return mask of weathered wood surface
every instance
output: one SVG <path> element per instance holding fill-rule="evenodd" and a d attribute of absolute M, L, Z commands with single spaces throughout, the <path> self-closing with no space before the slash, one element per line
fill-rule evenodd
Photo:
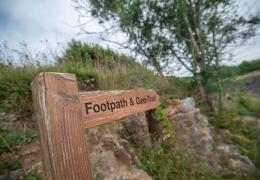
<path fill-rule="evenodd" d="M 98 91 L 80 92 L 79 97 L 80 95 L 80 101 L 83 117 L 85 124 L 85 128 L 89 128 L 106 123 L 117 120 L 124 117 L 141 112 L 147 111 L 147 110 L 156 108 L 159 104 L 159 97 L 157 93 L 153 90 L 137 89 L 138 90 L 118 91 Z M 113 101 L 119 108 L 114 108 Z M 135 104 L 130 104 L 131 97 L 134 103 Z M 96 103 L 98 106 L 93 107 Z M 118 103 L 115 102 L 120 102 Z"/>
<path fill-rule="evenodd" d="M 88 155 L 84 131 L 84 127 L 79 99 L 79 94 L 75 76 L 71 74 L 57 73 L 40 73 L 32 83 L 32 91 L 35 111 L 39 126 L 40 131 L 41 147 L 46 180 L 92 180 L 91 167 Z"/>

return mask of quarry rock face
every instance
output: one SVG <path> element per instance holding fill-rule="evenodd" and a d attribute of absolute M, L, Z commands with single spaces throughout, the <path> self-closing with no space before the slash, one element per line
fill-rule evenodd
<path fill-rule="evenodd" d="M 123 126 L 125 127 L 124 129 L 129 137 L 131 137 L 131 140 L 137 145 L 141 147 L 150 148 L 152 147 L 151 137 L 149 132 L 147 120 L 145 113 L 138 113 L 138 114 L 130 116 L 126 118 L 122 121 Z"/>
<path fill-rule="evenodd" d="M 223 130 L 218 134 L 223 137 L 221 137 L 221 143 L 219 144 L 214 141 L 216 135 L 213 128 L 209 126 L 208 119 L 200 113 L 200 110 L 195 107 L 195 103 L 193 98 L 187 98 L 182 101 L 176 103 L 176 99 L 173 103 L 169 103 L 169 104 L 166 110 L 168 115 L 168 117 L 172 124 L 175 135 L 178 140 L 178 145 L 182 152 L 188 149 L 188 150 L 191 155 L 191 161 L 198 163 L 205 163 L 215 167 L 223 172 L 235 172 L 239 174 L 247 174 L 252 173 L 257 171 L 256 167 L 248 157 L 240 154 L 240 151 L 238 147 L 232 144 L 231 136 L 229 130 Z"/>
<path fill-rule="evenodd" d="M 86 135 L 88 143 L 88 149 L 92 166 L 92 171 L 94 179 L 117 180 L 150 180 L 152 179 L 146 172 L 136 167 L 141 164 L 135 153 L 130 143 L 126 140 L 119 137 L 117 133 L 117 124 L 115 123 L 105 127 L 99 126 L 101 127 L 91 128 L 86 131 Z M 0 176 L 0 178 L 5 179 L 10 176 L 11 177 L 21 175 L 20 170 L 25 174 L 35 171 L 42 176 L 43 174 L 43 167 L 42 163 L 41 158 L 40 146 L 38 142 L 33 142 L 33 143 L 22 145 L 16 148 L 22 164 L 23 170 L 18 169 L 14 171 L 10 172 L 9 176 Z"/>
<path fill-rule="evenodd" d="M 257 75 L 253 76 L 246 78 L 241 81 L 240 80 L 239 86 L 240 86 L 245 88 L 254 94 L 258 97 L 260 97 L 260 75 Z"/>
<path fill-rule="evenodd" d="M 189 112 L 195 109 L 195 102 L 193 98 L 191 97 L 187 97 L 189 98 L 185 98 L 182 102 L 182 103 L 177 109 L 177 114 L 178 112 L 180 113 L 184 113 Z"/>
<path fill-rule="evenodd" d="M 87 138 L 89 142 L 89 151 L 93 169 L 94 178 L 98 179 L 99 178 L 103 178 L 107 180 L 140 180 L 138 179 L 146 180 L 151 180 L 152 178 L 144 171 L 136 167 L 140 162 L 136 156 L 134 150 L 128 141 L 121 138 L 117 135 L 116 125 L 112 124 L 105 128 L 101 126 L 101 127 L 92 128 L 87 131 Z"/>
<path fill-rule="evenodd" d="M 223 169 L 224 171 L 229 170 L 235 172 L 239 174 L 243 174 L 254 173 L 254 172 L 259 173 L 259 172 L 255 166 L 250 159 L 246 156 L 240 154 L 240 152 L 239 148 L 232 144 L 221 144 L 216 147 L 216 149 L 217 155 L 220 160 L 220 165 L 225 166 L 225 169 L 223 166 Z"/>
<path fill-rule="evenodd" d="M 178 104 L 173 106 L 170 104 L 166 110 L 167 111 L 168 117 L 171 122 L 173 126 L 173 130 L 177 139 L 178 139 L 180 148 L 186 149 L 188 148 L 190 152 L 193 156 L 195 161 L 199 161 L 205 163 L 209 163 L 211 164 L 216 162 L 216 159 L 214 155 L 213 148 L 213 139 L 211 134 L 211 130 L 208 125 L 208 121 L 206 117 L 201 114 L 199 109 L 195 108 L 195 103 L 193 98 L 187 98 Z"/>
<path fill-rule="evenodd" d="M 112 123 L 105 125 L 92 128 L 86 130 L 86 138 L 88 142 L 88 149 L 92 165 L 94 179 L 119 180 L 149 180 L 153 179 L 143 170 L 136 168 L 141 164 L 136 155 L 131 143 L 144 148 L 153 148 L 153 140 L 152 142 L 153 133 L 161 131 L 160 121 L 156 120 L 152 113 L 148 116 L 144 112 L 124 118 L 120 123 Z M 241 154 L 239 148 L 232 143 L 231 134 L 228 130 L 220 130 L 216 133 L 214 129 L 210 126 L 206 117 L 202 115 L 200 111 L 196 106 L 193 98 L 187 98 L 183 100 L 174 100 L 168 103 L 166 108 L 166 112 L 171 123 L 176 140 L 175 145 L 178 149 L 176 150 L 182 154 L 189 151 L 189 160 L 195 164 L 203 163 L 213 166 L 221 172 L 234 172 L 245 175 L 257 171 L 256 167 L 248 157 Z M 8 176 L 4 175 L 0 177 L 1 178 L 22 176 L 36 170 L 41 175 L 43 172 L 43 166 L 41 160 L 41 155 L 39 141 L 21 145 L 14 148 L 21 162 L 22 168 L 10 172 Z M 11 153 L 5 156 L 13 156 Z"/>

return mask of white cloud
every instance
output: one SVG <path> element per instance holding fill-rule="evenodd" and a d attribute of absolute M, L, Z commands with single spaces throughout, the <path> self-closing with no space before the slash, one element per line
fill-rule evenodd
<path fill-rule="evenodd" d="M 0 0 L 0 10 L 5 16 L 2 18 L 7 18 L 7 22 L 3 24 L 0 28 L 0 37 L 1 41 L 7 40 L 11 47 L 17 47 L 19 43 L 24 41 L 27 42 L 32 49 L 35 50 L 43 49 L 44 45 L 40 41 L 48 40 L 50 46 L 55 47 L 57 42 L 65 43 L 69 41 L 73 38 L 83 39 L 85 41 L 94 43 L 98 41 L 96 37 L 77 36 L 78 29 L 74 27 L 77 22 L 77 14 L 74 10 L 72 4 L 70 0 L 44 0 L 40 1 L 30 0 L 18 0 L 8 1 Z"/>
<path fill-rule="evenodd" d="M 0 41 L 8 40 L 9 45 L 13 48 L 17 48 L 20 42 L 24 41 L 28 43 L 30 48 L 34 51 L 44 50 L 47 46 L 41 43 L 41 40 L 48 40 L 48 44 L 51 48 L 55 48 L 57 42 L 65 44 L 73 38 L 82 40 L 91 43 L 97 43 L 104 46 L 108 45 L 115 49 L 115 46 L 106 42 L 101 41 L 97 36 L 85 35 L 77 36 L 79 29 L 72 26 L 77 25 L 77 14 L 73 8 L 71 0 L 0 0 Z M 256 37 L 251 40 L 252 45 L 240 47 L 234 50 L 234 62 L 237 63 L 243 60 L 248 60 L 260 57 L 260 38 Z M 246 5 L 248 1 L 245 0 L 241 3 L 240 12 L 246 12 L 245 8 L 246 6 L 253 7 L 259 7 L 260 1 L 250 1 L 251 5 Z M 94 31 L 101 30 L 101 28 L 96 21 L 93 21 L 85 27 L 90 31 Z M 111 38 L 115 40 L 121 40 L 125 38 L 121 33 Z M 119 51 L 129 53 L 129 51 L 123 50 Z"/>

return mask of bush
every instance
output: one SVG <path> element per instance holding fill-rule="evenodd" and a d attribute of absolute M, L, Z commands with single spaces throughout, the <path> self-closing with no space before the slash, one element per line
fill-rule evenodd
<path fill-rule="evenodd" d="M 7 66 L 3 67 L 1 67 L 0 72 L 0 82 L 1 80 L 0 87 L 0 112 L 4 110 L 4 111 L 8 111 L 12 110 L 14 112 L 21 113 L 25 113 L 29 111 L 31 111 L 32 107 L 30 84 L 32 80 L 36 73 L 35 69 L 30 67 L 22 68 L 15 68 Z"/>
<path fill-rule="evenodd" d="M 260 58 L 259 60 L 247 61 L 245 61 L 240 64 L 236 66 L 221 66 L 219 69 L 219 77 L 222 78 L 226 78 L 241 75 L 254 71 L 260 70 Z"/>
<path fill-rule="evenodd" d="M 72 41 L 63 55 L 57 59 L 57 63 L 53 65 L 40 66 L 40 65 L 25 64 L 21 67 L 15 67 L 11 65 L 5 65 L 0 63 L 0 113 L 13 112 L 20 115 L 32 112 L 32 102 L 30 84 L 36 75 L 41 72 L 60 72 L 76 74 L 80 91 L 81 90 L 94 90 L 99 89 L 104 90 L 123 89 L 127 89 L 140 87 L 153 88 L 157 88 L 158 79 L 154 74 L 139 63 L 135 62 L 133 58 L 118 54 L 109 49 L 105 49 L 99 46 L 89 45 L 76 41 Z"/>

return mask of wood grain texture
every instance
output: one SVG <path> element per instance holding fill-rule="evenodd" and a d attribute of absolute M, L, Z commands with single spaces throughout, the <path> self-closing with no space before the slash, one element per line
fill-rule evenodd
<path fill-rule="evenodd" d="M 150 90 L 142 89 L 135 89 L 137 90 L 117 91 L 97 91 L 81 92 L 79 93 L 80 99 L 81 108 L 83 116 L 83 118 L 85 122 L 85 128 L 89 128 L 92 127 L 117 120 L 124 117 L 141 112 L 156 108 L 159 104 L 159 96 L 154 90 L 148 89 Z M 86 111 L 86 103 L 91 102 L 93 106 L 93 104 L 101 104 L 103 103 L 120 101 L 120 99 L 124 99 L 128 101 L 128 107 L 116 109 L 112 112 L 108 110 L 104 111 L 101 111 L 97 113 L 93 112 L 87 114 Z M 149 97 L 148 96 L 157 98 L 155 99 L 157 100 L 153 101 L 147 102 L 143 104 L 136 104 L 132 106 L 129 105 L 129 99 L 131 98 L 135 101 L 137 97 L 141 98 L 145 97 Z"/>
<path fill-rule="evenodd" d="M 91 180 L 92 178 L 90 161 L 88 156 L 86 140 L 85 139 L 85 132 L 80 108 L 79 95 L 75 76 L 71 74 L 57 73 L 40 73 L 31 84 L 32 89 L 35 113 L 39 125 L 41 146 L 45 174 L 45 179 L 50 180 Z"/>

